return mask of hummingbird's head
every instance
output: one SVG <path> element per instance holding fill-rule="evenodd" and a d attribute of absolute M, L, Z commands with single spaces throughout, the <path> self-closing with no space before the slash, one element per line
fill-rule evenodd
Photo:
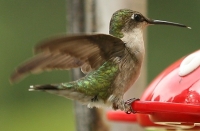
<path fill-rule="evenodd" d="M 144 16 L 140 13 L 136 11 L 133 11 L 129 9 L 121 9 L 117 11 L 112 15 L 112 17 L 110 21 L 110 27 L 109 32 L 110 34 L 115 36 L 119 38 L 122 38 L 123 36 L 123 32 L 130 32 L 135 30 L 133 29 L 143 29 L 145 26 L 150 25 L 162 24 L 163 25 L 171 25 L 175 26 L 184 27 L 191 29 L 191 28 L 181 24 L 172 22 L 157 20 L 155 20 L 149 19 Z"/>
<path fill-rule="evenodd" d="M 141 27 L 145 25 L 145 22 L 143 22 L 140 20 L 139 19 L 140 16 L 143 16 L 138 12 L 136 12 L 129 9 L 121 9 L 117 11 L 112 15 L 112 17 L 110 21 L 110 26 L 109 33 L 119 38 L 122 38 L 123 36 L 122 30 L 123 31 L 127 31 L 137 27 Z M 139 18 L 137 19 L 134 19 L 134 14 L 137 17 Z M 138 20 L 138 23 L 137 21 Z M 140 21 L 142 22 L 139 22 Z"/>

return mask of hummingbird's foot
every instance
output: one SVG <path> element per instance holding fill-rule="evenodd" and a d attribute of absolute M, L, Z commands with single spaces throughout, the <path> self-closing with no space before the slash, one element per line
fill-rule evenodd
<path fill-rule="evenodd" d="M 91 100 L 91 102 L 97 102 L 98 100 L 98 96 L 96 94 Z"/>
<path fill-rule="evenodd" d="M 128 114 L 135 113 L 135 112 L 132 108 L 132 106 L 131 106 L 133 102 L 140 100 L 139 98 L 132 98 L 128 100 L 125 102 L 125 110 L 126 108 L 125 112 Z"/>

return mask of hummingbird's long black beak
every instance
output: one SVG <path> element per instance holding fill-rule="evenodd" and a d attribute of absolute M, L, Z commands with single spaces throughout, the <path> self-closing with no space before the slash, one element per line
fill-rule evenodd
<path fill-rule="evenodd" d="M 182 27 L 190 29 L 192 28 L 185 25 L 178 23 L 171 22 L 167 21 L 158 20 L 154 20 L 146 19 L 146 22 L 149 24 L 157 25 L 155 24 L 162 25 L 170 25 L 175 26 Z"/>

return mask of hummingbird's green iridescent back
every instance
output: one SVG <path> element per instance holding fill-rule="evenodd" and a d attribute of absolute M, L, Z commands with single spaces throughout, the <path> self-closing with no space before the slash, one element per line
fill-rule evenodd
<path fill-rule="evenodd" d="M 58 87 L 61 89 L 63 89 L 72 88 L 86 95 L 94 97 L 94 96 L 98 96 L 98 98 L 105 100 L 108 98 L 112 91 L 112 85 L 113 81 L 118 73 L 118 65 L 116 64 L 112 61 L 107 61 L 109 62 L 105 62 L 99 69 L 95 71 L 90 73 L 84 77 L 78 80 L 72 82 L 66 83 L 64 83 Z"/>

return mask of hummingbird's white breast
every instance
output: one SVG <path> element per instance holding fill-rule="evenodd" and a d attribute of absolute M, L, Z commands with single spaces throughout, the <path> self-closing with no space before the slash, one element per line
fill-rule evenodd
<path fill-rule="evenodd" d="M 132 32 L 125 32 L 123 33 L 124 37 L 123 36 L 122 40 L 125 44 L 126 48 L 125 49 L 125 55 L 121 58 L 119 66 L 120 72 L 116 78 L 114 83 L 115 87 L 115 89 L 114 94 L 123 93 L 127 91 L 135 82 L 139 76 L 143 60 L 145 52 L 144 46 L 143 35 L 142 29 L 138 28 L 136 28 L 131 31 Z"/>

